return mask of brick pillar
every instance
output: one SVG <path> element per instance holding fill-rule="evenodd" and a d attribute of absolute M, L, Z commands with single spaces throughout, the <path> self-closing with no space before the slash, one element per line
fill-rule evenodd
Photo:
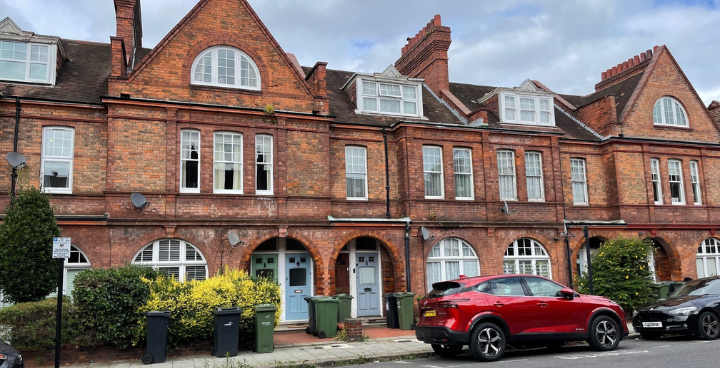
<path fill-rule="evenodd" d="M 348 339 L 349 342 L 363 341 L 363 337 L 362 320 L 360 319 L 349 319 L 344 320 L 344 324 Z"/>

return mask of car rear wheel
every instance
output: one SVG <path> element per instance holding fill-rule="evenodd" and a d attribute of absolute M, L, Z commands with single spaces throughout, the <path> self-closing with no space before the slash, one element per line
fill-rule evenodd
<path fill-rule="evenodd" d="M 449 345 L 431 344 L 433 349 L 439 356 L 446 357 L 454 357 L 462 353 L 463 345 Z"/>
<path fill-rule="evenodd" d="M 469 346 L 472 356 L 477 360 L 485 362 L 494 361 L 501 358 L 505 350 L 507 341 L 501 328 L 494 324 L 489 322 L 483 322 L 474 329 L 471 338 L 470 346 Z"/>
<path fill-rule="evenodd" d="M 607 351 L 613 350 L 618 346 L 620 339 L 620 332 L 616 322 L 611 318 L 607 316 L 597 316 L 591 323 L 589 344 L 596 350 Z"/>
<path fill-rule="evenodd" d="M 720 328 L 718 318 L 714 313 L 708 311 L 701 313 L 699 320 L 699 338 L 707 340 L 713 340 L 717 339 L 720 334 Z"/>

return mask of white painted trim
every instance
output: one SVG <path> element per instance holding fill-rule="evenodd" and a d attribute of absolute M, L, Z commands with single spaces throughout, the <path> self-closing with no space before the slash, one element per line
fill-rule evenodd
<path fill-rule="evenodd" d="M 214 46 L 200 52 L 196 57 L 192 64 L 190 72 L 191 85 L 211 86 L 215 87 L 240 89 L 257 91 L 261 90 L 261 75 L 255 62 L 249 55 L 242 51 L 233 47 L 225 46 Z M 229 50 L 235 52 L 235 85 L 222 84 L 218 83 L 218 50 L 222 49 Z M 197 64 L 207 52 L 211 52 L 212 63 L 211 70 L 211 82 L 195 81 L 195 68 Z M 257 83 L 256 87 L 241 85 L 241 75 L 242 65 L 241 60 L 243 56 L 246 58 L 250 65 L 254 70 L 256 74 Z"/>
<path fill-rule="evenodd" d="M 274 160 L 276 155 L 274 141 L 274 136 L 269 134 L 256 134 L 255 137 L 254 155 L 255 177 L 255 191 L 256 195 L 274 195 Z M 270 137 L 270 157 L 271 159 L 269 163 L 258 163 L 257 158 L 257 152 L 258 138 L 261 137 Z M 258 164 L 269 165 L 270 167 L 269 186 L 269 190 L 258 190 L 257 188 L 258 172 L 257 168 Z"/>
<path fill-rule="evenodd" d="M 179 190 L 180 193 L 200 193 L 201 183 L 202 154 L 201 147 L 201 131 L 196 129 L 181 129 L 180 132 L 179 159 L 180 167 L 179 173 L 180 171 L 179 179 L 180 183 Z M 184 131 L 193 132 L 198 132 L 198 137 L 197 141 L 198 147 L 197 146 L 198 158 L 197 160 L 198 164 L 198 188 L 183 188 L 183 176 L 184 172 L 182 162 L 183 164 L 182 151 L 182 143 L 183 141 L 182 136 Z"/>
<path fill-rule="evenodd" d="M 369 191 L 368 184 L 369 178 L 367 161 L 368 157 L 368 152 L 367 147 L 361 146 L 349 145 L 345 145 L 345 161 L 346 185 L 346 199 L 356 201 L 367 201 L 369 197 Z M 365 197 L 353 197 L 347 196 L 347 174 L 348 176 L 347 167 L 348 149 L 362 149 L 364 153 L 364 173 L 365 177 L 364 182 L 364 187 Z M 357 174 L 356 172 L 352 174 Z"/>
<path fill-rule="evenodd" d="M 428 184 L 424 182 L 423 190 L 425 199 L 444 199 L 444 169 L 443 150 L 443 146 L 431 145 L 424 145 L 420 148 L 423 150 L 422 155 L 423 159 L 422 163 L 423 167 L 423 174 L 425 173 L 424 164 L 425 163 L 424 150 L 425 147 L 431 148 L 438 149 L 440 153 L 440 187 L 441 191 L 439 196 L 431 196 L 425 195 L 425 186 Z M 430 173 L 435 173 L 434 171 Z"/>
<path fill-rule="evenodd" d="M 470 197 L 457 197 L 457 182 L 455 179 L 456 172 L 453 173 L 453 177 L 455 185 L 455 195 L 456 193 L 455 200 L 474 200 L 474 171 L 473 162 L 472 149 L 464 147 L 453 147 L 453 169 L 454 167 L 454 155 L 456 150 L 461 151 L 459 150 L 469 151 L 470 167 L 470 174 L 469 172 L 470 180 Z M 465 175 L 468 173 L 460 173 Z"/>
<path fill-rule="evenodd" d="M 538 126 L 555 126 L 555 117 L 553 96 L 549 96 L 545 94 L 539 95 L 536 93 L 501 92 L 498 96 L 499 100 L 499 112 L 501 123 Z M 532 99 L 534 100 L 535 122 L 522 121 L 521 117 L 522 108 L 521 107 L 521 98 Z M 505 96 L 511 96 L 515 97 L 515 120 L 508 120 L 505 116 Z M 542 112 L 549 112 L 550 116 L 550 123 L 542 123 L 540 117 Z M 540 103 L 541 100 L 548 100 L 549 107 L 549 111 L 541 110 Z"/>
<path fill-rule="evenodd" d="M 48 126 L 42 128 L 41 151 L 40 185 L 44 193 L 68 194 L 72 194 L 73 188 L 74 160 L 75 129 L 71 127 L 57 126 Z M 54 156 L 47 157 L 45 153 L 46 130 L 62 130 L 71 132 L 71 144 L 72 146 L 70 157 Z M 45 163 L 49 161 L 52 162 L 61 162 L 70 164 L 68 176 L 68 188 L 48 188 L 44 186 L 44 179 Z"/>
<path fill-rule="evenodd" d="M 244 182 L 244 136 L 241 132 L 223 131 L 217 131 L 213 133 L 213 166 L 212 170 L 213 176 L 213 193 L 220 194 L 243 194 Z M 239 190 L 235 190 L 217 189 L 215 187 L 216 174 L 215 173 L 215 164 L 219 162 L 215 160 L 216 159 L 217 134 L 225 134 L 236 135 L 240 137 L 240 177 Z M 234 163 L 236 162 L 219 161 L 221 163 Z"/>

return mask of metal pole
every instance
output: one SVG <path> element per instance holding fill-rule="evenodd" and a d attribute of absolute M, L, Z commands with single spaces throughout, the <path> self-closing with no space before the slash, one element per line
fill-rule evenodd
<path fill-rule="evenodd" d="M 565 224 L 564 227 L 564 232 L 565 236 L 564 237 L 566 248 L 567 267 L 568 271 L 568 283 L 570 288 L 573 289 L 572 271 L 571 256 L 572 254 L 569 242 L 569 233 L 568 228 Z"/>
<path fill-rule="evenodd" d="M 59 258 L 59 268 L 57 300 L 56 328 L 55 355 L 55 368 L 59 368 L 60 364 L 60 355 L 62 315 L 63 282 L 63 275 L 65 258 Z"/>
<path fill-rule="evenodd" d="M 405 232 L 405 245 L 406 267 L 406 280 L 407 292 L 411 292 L 411 286 L 410 263 L 410 254 L 409 243 L 410 223 L 406 221 Z"/>
<path fill-rule="evenodd" d="M 591 295 L 594 294 L 593 283 L 593 276 L 592 276 L 590 247 L 588 226 L 583 226 L 583 234 L 585 238 L 586 257 L 586 261 L 588 272 L 588 276 L 589 290 Z"/>
<path fill-rule="evenodd" d="M 18 138 L 19 125 L 21 108 L 20 105 L 20 101 L 18 96 L 15 97 L 16 107 L 15 122 L 14 141 L 13 152 L 17 152 Z"/>

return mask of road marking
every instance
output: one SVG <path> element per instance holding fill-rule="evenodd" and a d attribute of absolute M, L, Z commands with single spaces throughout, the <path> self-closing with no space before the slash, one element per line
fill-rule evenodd
<path fill-rule="evenodd" d="M 696 342 L 699 343 L 708 343 L 713 341 L 698 341 L 700 342 Z"/>
<path fill-rule="evenodd" d="M 582 354 L 572 355 L 556 356 L 556 358 L 572 360 L 590 358 L 606 357 L 623 355 L 632 354 L 646 353 L 650 352 L 646 350 L 640 351 L 634 351 L 629 351 L 609 352 L 590 354 Z"/>
<path fill-rule="evenodd" d="M 411 364 L 410 362 L 404 361 L 396 361 L 393 363 L 400 364 Z"/>
<path fill-rule="evenodd" d="M 671 345 L 663 345 L 661 346 L 656 346 L 651 348 L 664 348 L 673 346 Z"/>
<path fill-rule="evenodd" d="M 500 361 L 497 363 L 506 363 L 515 362 L 526 361 L 529 359 L 517 359 L 513 360 L 506 360 Z"/>

